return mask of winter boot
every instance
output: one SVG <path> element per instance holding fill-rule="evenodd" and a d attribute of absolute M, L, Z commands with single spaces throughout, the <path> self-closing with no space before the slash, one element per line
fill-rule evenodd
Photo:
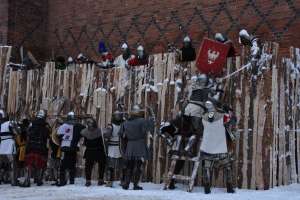
<path fill-rule="evenodd" d="M 106 183 L 102 180 L 104 179 L 99 179 L 98 182 L 98 186 L 101 186 L 105 184 Z"/>
<path fill-rule="evenodd" d="M 69 172 L 69 177 L 70 175 L 69 180 L 69 184 L 73 185 L 74 183 L 75 185 L 75 173 L 76 169 L 70 169 Z"/>
<path fill-rule="evenodd" d="M 122 189 L 127 190 L 129 189 L 129 184 L 124 184 L 123 186 L 122 184 Z"/>
<path fill-rule="evenodd" d="M 41 168 L 39 171 L 38 169 L 37 176 L 37 183 L 36 181 L 37 186 L 42 186 L 43 184 L 43 171 Z"/>
<path fill-rule="evenodd" d="M 226 167 L 225 170 L 226 181 L 227 193 L 235 193 L 235 190 L 233 188 L 233 184 L 232 186 L 233 181 L 232 166 L 230 165 Z"/>
<path fill-rule="evenodd" d="M 227 184 L 226 188 L 227 186 L 227 193 L 235 193 L 235 191 L 232 186 L 232 184 L 228 183 Z"/>
<path fill-rule="evenodd" d="M 173 180 L 172 178 L 171 181 L 169 185 L 168 189 L 172 190 L 176 189 L 175 182 L 174 178 Z"/>
<path fill-rule="evenodd" d="M 60 172 L 59 182 L 58 180 L 57 185 L 57 186 L 62 187 L 60 186 L 64 186 L 68 183 L 67 182 L 65 178 L 65 172 Z"/>
<path fill-rule="evenodd" d="M 134 184 L 133 190 L 142 190 L 144 189 L 140 186 L 136 184 Z"/>
<path fill-rule="evenodd" d="M 211 193 L 211 189 L 209 185 L 205 185 L 204 188 L 204 193 L 206 194 L 210 194 Z"/>
<path fill-rule="evenodd" d="M 28 177 L 26 178 L 25 178 L 24 182 L 19 184 L 20 187 L 30 187 L 30 178 Z"/>
<path fill-rule="evenodd" d="M 106 183 L 106 187 L 113 187 L 113 182 L 111 181 L 107 181 Z"/>
<path fill-rule="evenodd" d="M 112 187 L 113 183 L 113 169 L 109 168 L 107 172 L 107 176 L 108 180 L 106 183 L 106 187 Z"/>
<path fill-rule="evenodd" d="M 91 186 L 91 180 L 86 180 L 85 186 L 87 187 Z"/>
<path fill-rule="evenodd" d="M 204 187 L 204 190 L 205 194 L 210 194 L 211 192 L 211 175 L 210 168 L 207 167 L 209 164 L 209 162 L 205 162 L 206 168 L 205 166 L 204 168 L 203 175 L 204 175 L 203 179 L 204 185 L 203 183 Z"/>

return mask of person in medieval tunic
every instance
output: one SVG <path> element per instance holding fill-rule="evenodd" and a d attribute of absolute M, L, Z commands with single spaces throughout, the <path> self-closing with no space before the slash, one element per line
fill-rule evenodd
<path fill-rule="evenodd" d="M 168 147 L 169 145 L 171 149 L 168 155 L 172 156 L 177 155 L 175 156 L 186 155 L 190 157 L 191 157 L 196 154 L 192 151 L 192 150 L 196 143 L 194 141 L 193 137 L 197 137 L 195 141 L 199 141 L 199 139 L 200 135 L 194 135 L 194 133 L 193 129 L 191 125 L 191 117 L 182 114 L 178 114 L 176 118 L 168 122 L 163 123 L 160 128 L 160 136 L 164 138 L 167 143 Z M 175 167 L 174 174 L 179 174 L 183 168 L 186 161 L 182 160 L 177 160 Z M 172 190 L 176 188 L 175 185 L 175 179 L 171 179 L 171 181 L 168 188 Z"/>
<path fill-rule="evenodd" d="M 17 186 L 17 177 L 16 156 L 16 146 L 14 134 L 12 130 L 11 122 L 8 119 L 3 110 L 0 110 L 0 121 L 1 125 L 0 136 L 0 183 L 5 182 L 3 183 L 7 183 L 10 181 L 11 185 L 15 186 L 16 184 Z"/>
<path fill-rule="evenodd" d="M 60 145 L 62 153 L 61 158 L 60 174 L 58 186 L 63 186 L 67 184 L 66 176 L 66 172 L 69 171 L 69 184 L 74 184 L 75 180 L 76 170 L 76 165 L 77 153 L 79 149 L 78 145 L 80 138 L 81 140 L 81 136 L 80 132 L 86 127 L 76 121 L 74 112 L 69 112 L 67 115 L 67 119 L 65 123 L 58 127 L 57 134 L 61 141 L 61 145 Z"/>
<path fill-rule="evenodd" d="M 16 143 L 17 149 L 17 157 L 16 155 L 17 161 L 17 168 L 18 173 L 17 178 L 23 177 L 26 171 L 25 163 L 26 153 L 27 134 L 30 123 L 29 119 L 25 118 L 23 118 L 21 122 L 18 123 L 14 126 L 17 134 L 15 136 Z"/>
<path fill-rule="evenodd" d="M 117 111 L 113 113 L 112 118 L 112 123 L 108 129 L 106 135 L 105 133 L 105 137 L 108 141 L 108 158 L 107 177 L 107 181 L 106 186 L 109 187 L 113 187 L 114 175 L 118 173 L 116 172 L 120 172 L 122 171 L 121 181 L 121 185 L 123 184 L 124 180 L 124 174 L 125 176 L 124 170 L 126 169 L 121 169 L 122 165 L 122 156 L 120 150 L 120 142 L 119 133 L 121 124 L 123 121 L 123 115 L 121 112 Z"/>
<path fill-rule="evenodd" d="M 43 173 L 46 168 L 47 164 L 48 148 L 47 144 L 50 137 L 50 133 L 51 133 L 49 124 L 46 121 L 46 114 L 44 110 L 41 110 L 37 113 L 35 121 L 34 119 L 28 129 L 26 146 L 25 167 L 26 165 L 25 181 L 20 186 L 26 187 L 30 187 L 30 179 L 34 171 L 35 173 L 37 186 L 41 186 L 43 183 Z"/>
<path fill-rule="evenodd" d="M 148 56 L 144 49 L 145 48 L 141 45 L 140 44 L 137 48 L 137 55 L 133 57 L 128 61 L 128 65 L 132 67 L 144 65 L 147 65 L 148 63 Z"/>
<path fill-rule="evenodd" d="M 252 78 L 255 80 L 259 70 L 259 66 L 257 64 L 261 56 L 262 51 L 262 47 L 260 39 L 257 37 L 249 34 L 247 30 L 243 29 L 239 32 L 239 43 L 245 46 L 251 47 L 250 48 L 250 58 L 249 60 L 251 65 L 251 69 L 253 76 Z"/>
<path fill-rule="evenodd" d="M 59 119 L 56 120 L 58 121 L 55 121 L 52 127 L 51 134 L 51 139 L 49 142 L 49 151 L 50 149 L 49 156 L 50 154 L 47 165 L 47 169 L 45 173 L 45 179 L 46 181 L 50 181 L 52 186 L 60 184 L 59 183 L 59 172 L 61 157 L 61 153 L 60 140 L 58 136 L 57 135 L 57 128 L 63 124 L 63 121 Z"/>
<path fill-rule="evenodd" d="M 103 69 L 114 67 L 114 59 L 111 53 L 109 52 L 108 51 L 104 43 L 104 42 L 100 41 L 102 42 L 99 42 L 99 52 L 101 55 L 102 62 L 101 60 L 101 62 L 97 64 L 100 68 L 105 68 Z"/>
<path fill-rule="evenodd" d="M 84 154 L 85 164 L 85 170 L 86 182 L 85 186 L 89 187 L 90 185 L 91 187 L 91 180 L 92 170 L 95 164 L 98 163 L 98 185 L 100 186 L 104 184 L 103 178 L 104 176 L 106 160 L 106 153 L 104 139 L 100 128 L 97 127 L 97 123 L 94 119 L 90 118 L 91 119 L 87 119 L 87 128 L 83 129 L 80 134 L 84 137 L 84 144 L 86 147 Z"/>
<path fill-rule="evenodd" d="M 148 132 L 153 131 L 154 125 L 153 117 L 149 120 L 144 119 L 144 111 L 139 108 L 140 107 L 135 105 L 130 113 L 129 119 L 122 124 L 119 133 L 121 138 L 127 140 L 127 145 L 124 153 L 124 157 L 126 164 L 126 169 L 125 182 L 122 188 L 126 190 L 128 189 L 131 181 L 132 181 L 134 186 L 132 190 L 141 190 L 144 189 L 138 185 L 141 175 L 143 162 L 150 159 L 150 153 L 149 149 L 147 145 L 147 140 Z"/>
<path fill-rule="evenodd" d="M 128 68 L 128 64 L 129 58 L 130 60 L 132 56 L 129 48 L 127 44 L 125 43 L 124 42 L 121 46 L 121 55 L 118 56 L 114 61 L 114 63 L 115 67 L 126 68 Z"/>
<path fill-rule="evenodd" d="M 180 50 L 180 61 L 183 62 L 190 62 L 195 60 L 196 58 L 196 54 L 195 49 L 192 44 L 192 42 L 189 36 L 185 36 L 187 37 L 184 37 L 183 41 L 183 45 L 181 49 Z"/>
<path fill-rule="evenodd" d="M 212 102 L 208 101 L 206 103 L 207 112 L 203 116 L 202 121 L 204 129 L 202 141 L 200 146 L 201 158 L 204 160 L 203 175 L 204 192 L 207 194 L 211 192 L 211 182 L 212 170 L 215 166 L 216 163 L 220 163 L 224 170 L 226 181 L 227 193 L 234 193 L 233 184 L 232 163 L 233 159 L 232 155 L 229 151 L 229 144 L 234 142 L 234 138 L 233 134 L 228 135 L 228 130 L 226 128 L 230 122 L 229 115 L 216 111 L 215 107 Z"/>

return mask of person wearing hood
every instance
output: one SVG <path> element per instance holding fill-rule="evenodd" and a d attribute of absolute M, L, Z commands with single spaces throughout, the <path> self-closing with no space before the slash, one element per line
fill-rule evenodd
<path fill-rule="evenodd" d="M 128 43 L 123 43 L 121 46 L 121 55 L 117 56 L 114 62 L 115 67 L 126 68 L 128 68 L 128 64 L 129 58 L 130 60 L 132 56 L 129 48 L 127 44 Z"/>
<path fill-rule="evenodd" d="M 86 149 L 84 153 L 85 165 L 85 170 L 86 182 L 85 186 L 89 187 L 90 185 L 91 187 L 91 180 L 92 170 L 95 164 L 98 163 L 98 184 L 99 186 L 104 184 L 103 178 L 104 176 L 106 157 L 106 151 L 105 146 L 104 139 L 102 135 L 101 129 L 97 127 L 97 123 L 94 119 L 90 118 L 91 119 L 87 119 L 87 127 L 81 131 L 81 136 L 85 137 L 84 138 L 84 144 L 86 147 Z"/>
<path fill-rule="evenodd" d="M 154 124 L 154 117 L 149 120 L 144 119 L 144 111 L 139 108 L 139 106 L 135 105 L 130 113 L 130 117 L 129 120 L 122 123 L 119 133 L 120 137 L 127 140 L 127 144 L 124 152 L 123 153 L 123 157 L 126 163 L 125 182 L 121 187 L 126 190 L 130 187 L 129 186 L 132 180 L 134 185 L 133 190 L 142 190 L 143 188 L 138 185 L 142 171 L 142 166 L 145 161 L 150 159 L 150 151 L 147 145 L 147 139 L 149 130 L 153 134 Z"/>
<path fill-rule="evenodd" d="M 185 36 L 187 37 L 184 37 L 183 41 L 183 45 L 181 49 L 180 48 L 181 52 L 180 61 L 183 62 L 190 62 L 195 60 L 196 58 L 195 48 L 193 47 L 192 42 L 189 36 Z"/>
<path fill-rule="evenodd" d="M 143 65 L 147 65 L 148 63 L 148 56 L 145 51 L 143 46 L 141 45 L 140 44 L 137 48 L 137 55 L 133 57 L 128 61 L 128 65 L 132 67 L 137 66 Z"/>
<path fill-rule="evenodd" d="M 33 172 L 35 172 L 37 177 L 37 186 L 41 186 L 43 183 L 43 173 L 47 166 L 48 148 L 47 144 L 50 137 L 50 133 L 51 133 L 49 124 L 46 121 L 46 114 L 44 110 L 41 110 L 37 113 L 35 121 L 34 119 L 28 129 L 26 146 L 26 150 L 25 163 L 26 169 L 25 182 L 20 186 L 26 187 L 30 187 L 30 179 Z"/>
<path fill-rule="evenodd" d="M 62 153 L 61 158 L 60 174 L 58 186 L 63 186 L 67 184 L 66 176 L 66 172 L 68 169 L 69 173 L 69 184 L 74 184 L 75 179 L 76 167 L 77 152 L 79 149 L 78 145 L 80 138 L 81 140 L 81 136 L 80 132 L 86 127 L 81 124 L 77 122 L 76 121 L 74 112 L 69 112 L 67 115 L 67 119 L 65 123 L 58 127 L 57 134 L 60 139 L 61 143 L 60 145 Z"/>

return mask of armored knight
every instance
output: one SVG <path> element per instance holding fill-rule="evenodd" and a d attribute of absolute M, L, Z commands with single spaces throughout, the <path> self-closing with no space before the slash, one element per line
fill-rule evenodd
<path fill-rule="evenodd" d="M 229 145 L 234 142 L 235 138 L 228 127 L 230 126 L 232 122 L 230 119 L 228 114 L 222 113 L 217 111 L 214 105 L 211 101 L 207 101 L 205 104 L 207 111 L 203 116 L 202 120 L 203 126 L 203 136 L 200 147 L 201 157 L 204 161 L 203 176 L 203 180 L 205 192 L 207 194 L 211 192 L 211 181 L 212 169 L 218 166 L 222 166 L 224 170 L 226 181 L 227 193 L 234 193 L 232 176 L 232 167 L 233 157 L 229 149 Z"/>
<path fill-rule="evenodd" d="M 250 59 L 249 61 L 251 65 L 252 74 L 255 76 L 257 75 L 259 69 L 258 68 L 257 62 L 258 62 L 261 56 L 262 50 L 262 46 L 259 38 L 255 36 L 251 35 L 244 29 L 242 29 L 239 33 L 239 43 L 245 46 L 251 47 L 250 48 Z"/>
<path fill-rule="evenodd" d="M 161 124 L 160 132 L 160 136 L 165 139 L 166 142 L 168 146 L 170 146 L 171 150 L 169 151 L 169 155 L 173 157 L 175 156 L 179 157 L 181 155 L 186 155 L 190 157 L 192 157 L 194 152 L 192 151 L 194 143 L 199 140 L 198 139 L 196 135 L 195 136 L 191 125 L 191 117 L 186 115 L 180 114 L 177 117 L 169 122 L 164 122 L 166 123 Z M 183 160 L 177 160 L 175 167 L 174 174 L 179 174 L 183 168 L 184 166 L 185 161 Z M 172 179 L 168 188 L 169 189 L 175 189 L 175 181 L 176 180 Z"/>

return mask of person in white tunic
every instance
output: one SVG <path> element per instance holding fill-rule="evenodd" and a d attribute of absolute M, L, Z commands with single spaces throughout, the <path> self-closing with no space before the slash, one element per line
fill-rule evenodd
<path fill-rule="evenodd" d="M 0 109 L 0 121 L 1 125 L 0 136 L 0 183 L 3 182 L 8 182 L 8 178 L 13 186 L 17 185 L 17 181 L 16 152 L 16 145 L 14 135 L 12 130 L 11 123 L 5 115 L 4 111 Z"/>
<path fill-rule="evenodd" d="M 200 145 L 201 157 L 204 161 L 203 176 L 204 190 L 206 194 L 211 193 L 211 176 L 214 165 L 216 163 L 220 164 L 224 168 L 224 172 L 226 179 L 226 185 L 228 193 L 233 193 L 235 192 L 232 185 L 232 161 L 231 154 L 229 154 L 228 145 L 229 142 L 233 142 L 232 139 L 232 134 L 229 134 L 226 128 L 230 122 L 229 116 L 225 113 L 217 112 L 214 105 L 211 101 L 207 101 L 205 104 L 207 111 L 203 116 L 202 121 L 204 130 L 203 131 L 203 137 Z"/>
<path fill-rule="evenodd" d="M 123 115 L 121 112 L 117 111 L 113 113 L 112 119 L 112 123 L 106 132 L 105 136 L 108 141 L 108 161 L 107 176 L 108 182 L 107 180 L 106 186 L 111 187 L 113 186 L 114 175 L 118 172 L 122 171 L 121 170 L 122 162 L 121 164 L 122 158 L 122 156 L 120 150 L 120 140 L 119 136 L 120 126 L 123 121 Z M 123 172 L 121 178 L 121 182 L 124 180 L 124 176 L 123 178 L 124 173 Z"/>

